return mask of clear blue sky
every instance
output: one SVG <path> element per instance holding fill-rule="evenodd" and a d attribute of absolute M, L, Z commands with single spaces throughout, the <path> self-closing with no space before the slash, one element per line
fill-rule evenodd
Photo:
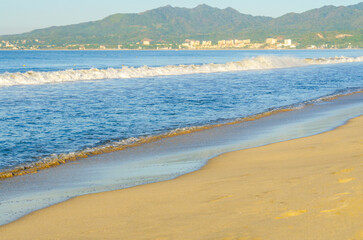
<path fill-rule="evenodd" d="M 7 34 L 21 33 L 35 29 L 53 26 L 65 25 L 101 19 L 113 13 L 136 13 L 166 5 L 191 8 L 203 3 L 216 7 L 221 8 L 231 7 L 245 14 L 258 15 L 277 17 L 289 12 L 295 12 L 299 13 L 308 10 L 321 7 L 325 5 L 333 5 L 337 6 L 344 5 L 352 5 L 360 2 L 363 0 L 203 0 L 140 0 L 0 0 L 0 35 Z"/>

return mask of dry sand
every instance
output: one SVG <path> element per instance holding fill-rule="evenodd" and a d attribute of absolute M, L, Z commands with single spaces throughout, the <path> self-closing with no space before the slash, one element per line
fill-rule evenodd
<path fill-rule="evenodd" d="M 345 240 L 363 239 L 363 115 L 336 130 L 313 136 L 246 150 L 228 153 L 213 159 L 200 170 L 169 181 L 145 185 L 127 189 L 78 197 L 31 214 L 13 223 L 0 227 L 0 239 L 152 239 L 272 239 L 276 240 L 307 239 Z"/>

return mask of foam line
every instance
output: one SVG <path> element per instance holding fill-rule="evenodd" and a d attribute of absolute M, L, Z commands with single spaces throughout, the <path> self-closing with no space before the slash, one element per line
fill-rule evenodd
<path fill-rule="evenodd" d="M 235 62 L 230 62 L 223 64 L 216 64 L 212 63 L 200 65 L 173 65 L 158 67 L 151 67 L 145 66 L 136 68 L 130 67 L 99 69 L 95 68 L 83 70 L 75 70 L 71 69 L 62 71 L 44 72 L 29 71 L 24 73 L 6 73 L 0 74 L 0 87 L 19 85 L 37 85 L 51 83 L 58 83 L 76 81 L 111 79 L 142 78 L 149 77 L 173 75 L 180 75 L 204 73 L 230 72 L 235 71 L 258 70 L 283 68 L 298 67 L 321 64 L 334 64 L 352 62 L 363 62 L 363 56 L 354 58 L 344 57 L 304 59 L 289 57 L 263 56 L 250 58 Z"/>

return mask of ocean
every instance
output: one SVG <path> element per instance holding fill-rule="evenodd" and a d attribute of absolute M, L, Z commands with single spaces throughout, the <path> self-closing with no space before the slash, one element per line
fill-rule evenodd
<path fill-rule="evenodd" d="M 209 158 L 224 152 L 251 147 L 313 134 L 329 130 L 362 113 L 361 97 L 353 99 L 351 104 L 339 103 L 331 107 L 326 100 L 341 95 L 346 95 L 363 90 L 363 50 L 270 50 L 248 51 L 228 50 L 224 51 L 0 51 L 0 172 L 18 171 L 22 173 L 50 162 L 62 163 L 69 160 L 81 159 L 74 162 L 33 174 L 0 180 L 0 224 L 4 224 L 32 211 L 78 195 L 122 188 L 169 179 L 200 168 Z M 268 121 L 260 119 L 260 125 L 249 122 L 239 127 L 228 128 L 229 123 L 240 123 L 279 112 Z M 285 111 L 298 110 L 301 114 L 289 115 Z M 312 110 L 304 110 L 312 104 L 317 106 Z M 210 128 L 209 134 L 197 131 Z M 297 124 L 289 126 L 292 117 Z M 301 129 L 295 133 L 292 129 Z M 285 114 L 284 120 L 279 118 Z"/>

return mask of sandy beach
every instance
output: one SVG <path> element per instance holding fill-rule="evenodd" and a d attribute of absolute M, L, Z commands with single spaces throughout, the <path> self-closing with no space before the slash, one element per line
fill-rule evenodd
<path fill-rule="evenodd" d="M 81 196 L 30 214 L 12 223 L 0 227 L 0 239 L 226 239 L 256 239 L 305 239 L 354 240 L 363 239 L 363 115 L 334 130 L 317 135 L 235 152 L 227 153 L 210 160 L 208 164 L 198 171 L 185 175 L 173 180 L 140 186 L 121 190 Z"/>

